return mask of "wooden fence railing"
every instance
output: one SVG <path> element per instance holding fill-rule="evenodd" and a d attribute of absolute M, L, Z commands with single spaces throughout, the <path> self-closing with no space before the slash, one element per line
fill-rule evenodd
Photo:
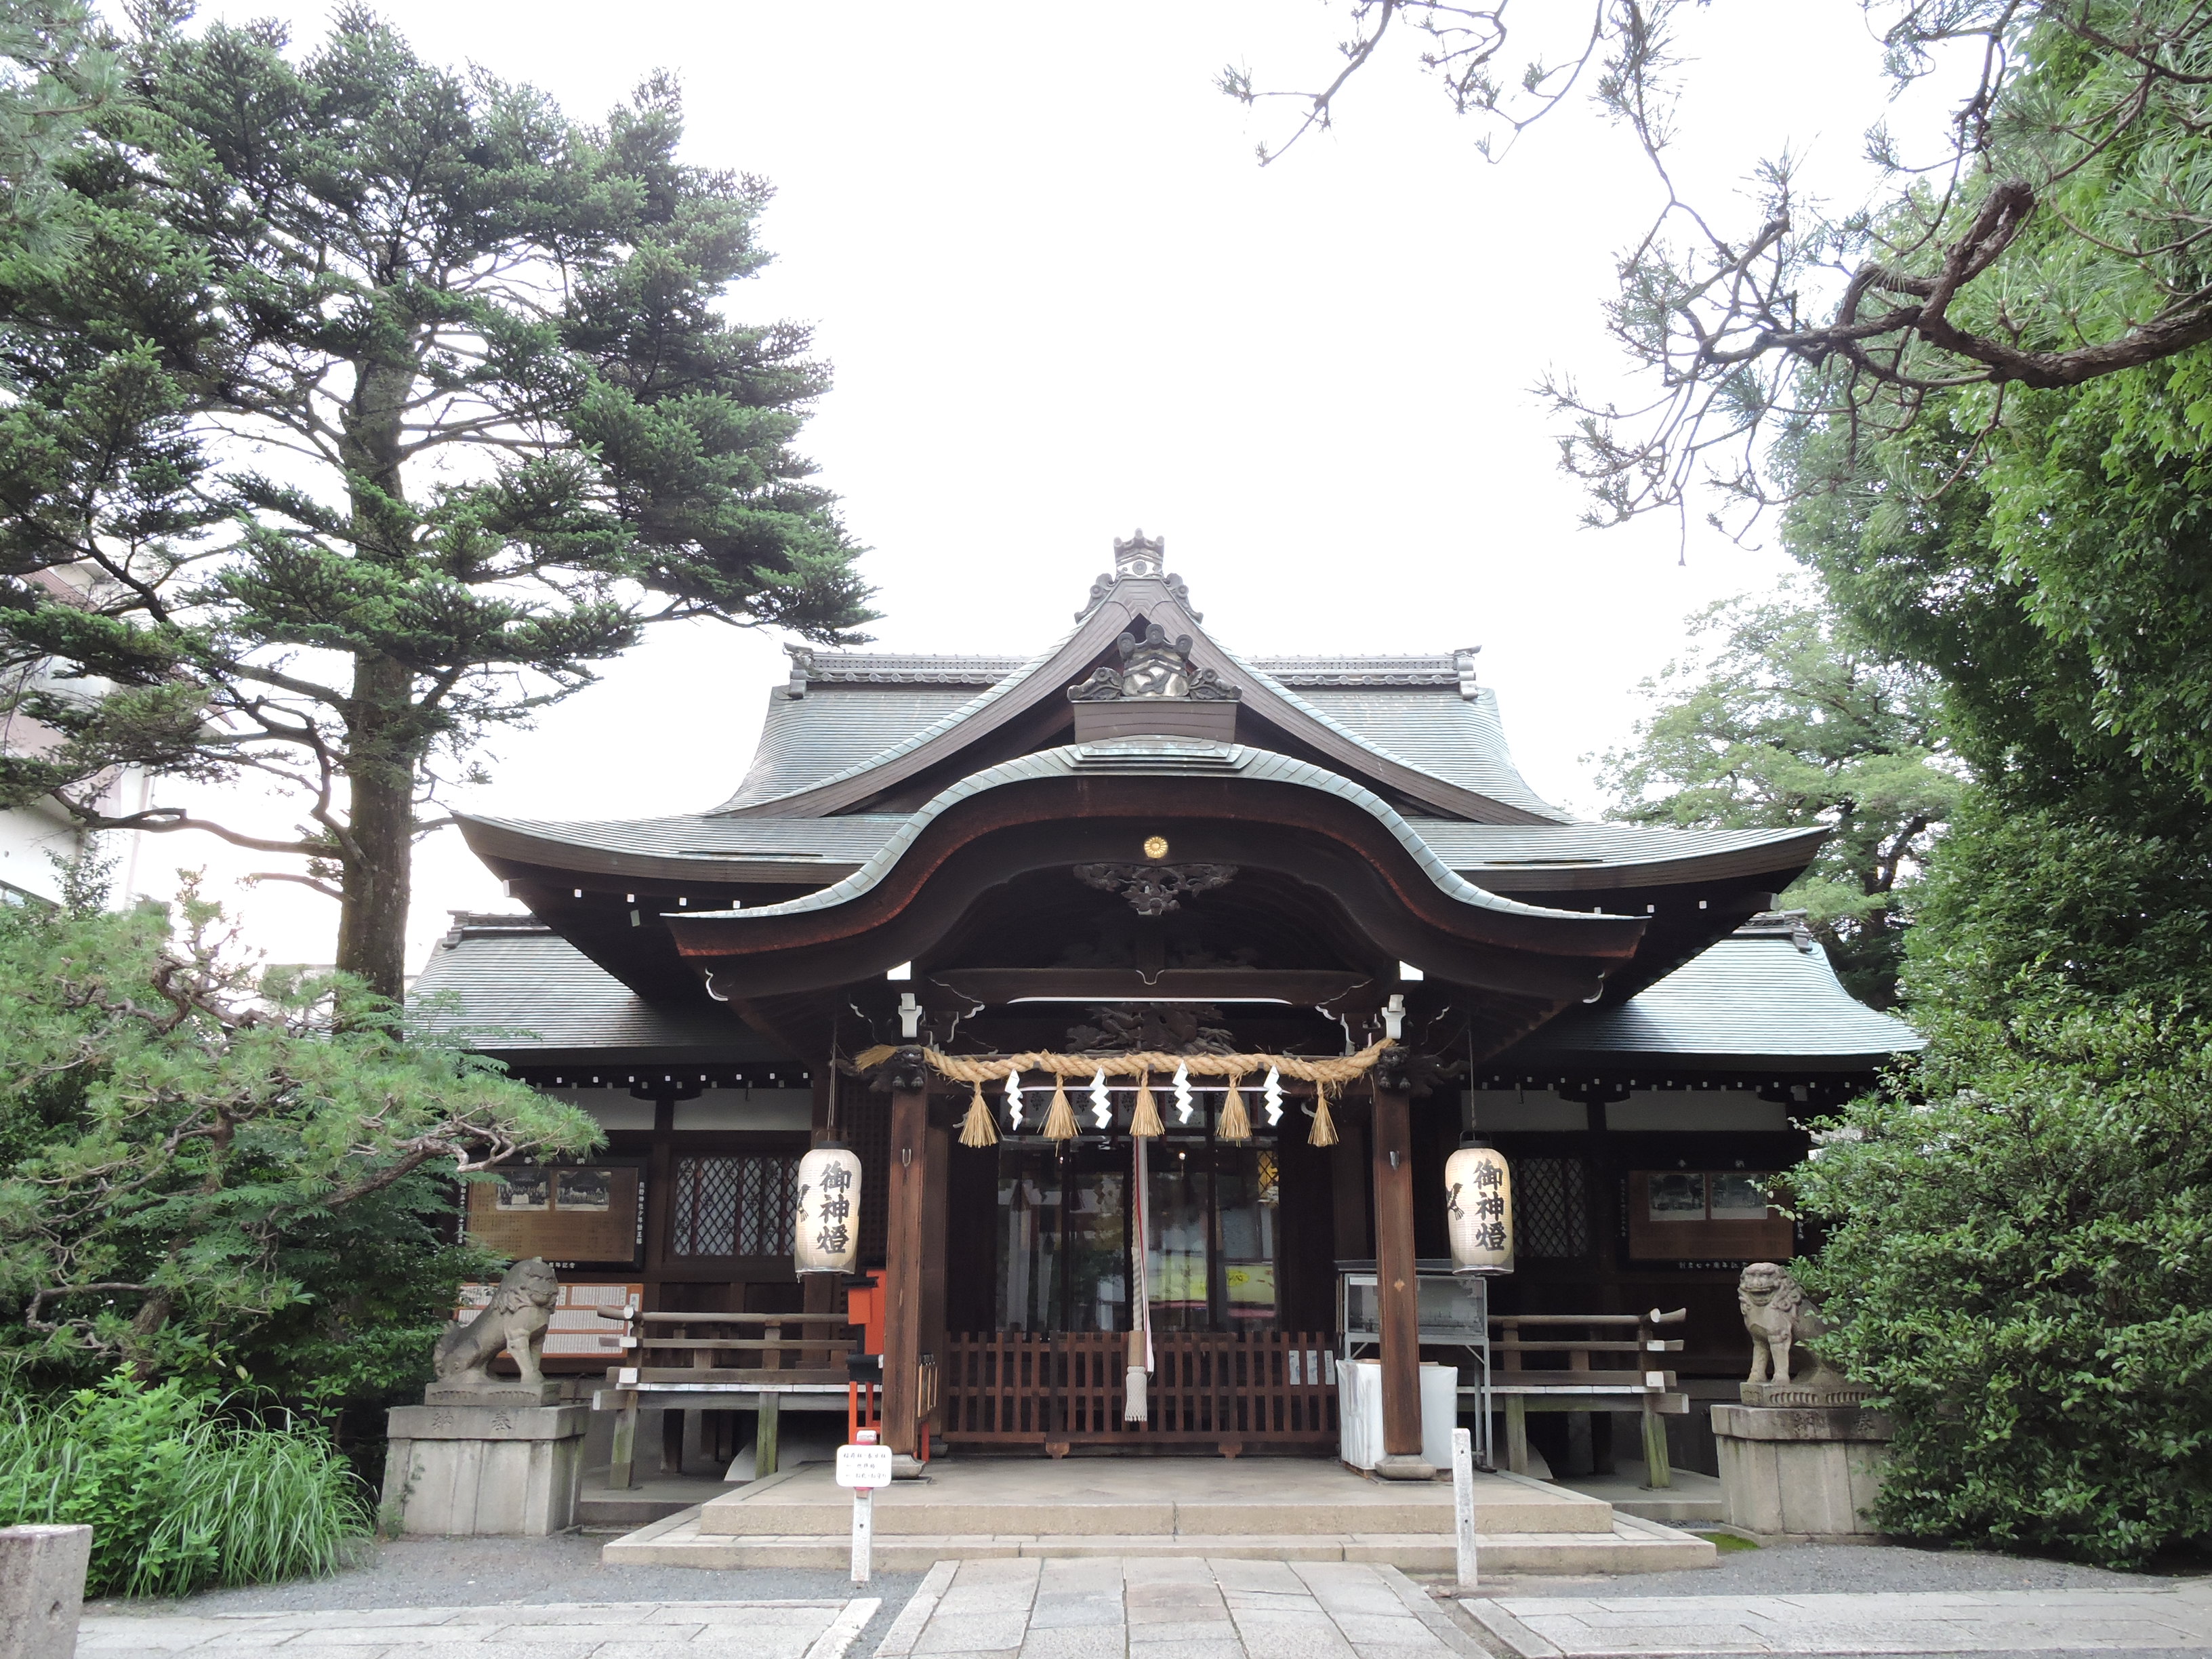
<path fill-rule="evenodd" d="M 1057 1457 L 1076 1444 L 1139 1445 L 1213 1443 L 1225 1457 L 1248 1448 L 1332 1447 L 1338 1438 L 1335 1361 L 1328 1335 L 1317 1333 L 1156 1334 L 1155 1368 L 1149 1379 L 1147 1421 L 1125 1422 L 1126 1334 L 1086 1333 L 1046 1336 L 1013 1331 L 951 1335 L 940 1370 L 943 1436 L 951 1443 L 1038 1446 Z"/>

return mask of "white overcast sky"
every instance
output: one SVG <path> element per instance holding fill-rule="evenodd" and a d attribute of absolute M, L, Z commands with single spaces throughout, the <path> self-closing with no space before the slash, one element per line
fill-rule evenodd
<path fill-rule="evenodd" d="M 1556 470 L 1553 422 L 1528 390 L 1548 367 L 1632 397 L 1600 317 L 1616 252 L 1645 222 L 1656 187 L 1628 139 L 1583 105 L 1562 108 L 1494 166 L 1406 56 L 1376 64 L 1344 101 L 1339 126 L 1261 170 L 1252 149 L 1283 113 L 1248 114 L 1212 86 L 1231 60 L 1282 86 L 1326 74 L 1342 9 L 1301 0 L 1127 0 L 1117 5 L 637 0 L 395 0 L 382 9 L 427 56 L 539 83 L 579 118 L 594 118 L 650 70 L 672 67 L 685 84 L 691 160 L 764 174 L 779 191 L 761 229 L 776 262 L 732 295 L 733 316 L 808 320 L 836 377 L 803 439 L 869 554 L 880 649 L 1026 653 L 1062 633 L 1118 533 L 1158 532 L 1210 627 L 1235 650 L 1429 652 L 1478 643 L 1524 773 L 1550 799 L 1593 813 L 1600 804 L 1585 758 L 1625 738 L 1639 708 L 1633 688 L 1681 649 L 1684 617 L 1714 599 L 1771 585 L 1786 560 L 1693 532 L 1682 563 L 1673 524 L 1580 531 L 1576 487 Z M 574 700 L 488 745 L 494 782 L 465 798 L 472 809 L 535 818 L 630 817 L 702 810 L 725 798 L 744 766 L 783 658 L 772 635 L 705 625 L 659 634 Z M 1885 108 L 1878 49 L 1856 0 L 1723 0 L 1692 20 L 1692 88 L 1674 165 L 1693 199 L 1725 200 L 1757 157 L 1790 144 L 1839 197 L 1862 193 L 1861 133 Z M 254 861 L 194 836 L 147 837 L 136 862 L 140 889 L 163 891 L 176 865 L 202 864 L 275 960 L 328 961 L 336 907 L 295 887 L 228 888 Z M 452 909 L 512 908 L 450 830 L 419 857 L 410 963 L 417 966 Z M 214 0 L 204 15 L 286 17 L 301 42 L 318 35 L 330 5 Z"/>

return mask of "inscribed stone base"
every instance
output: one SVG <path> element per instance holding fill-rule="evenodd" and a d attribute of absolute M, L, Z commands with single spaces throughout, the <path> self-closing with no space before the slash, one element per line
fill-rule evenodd
<path fill-rule="evenodd" d="M 1763 1536 L 1824 1541 L 1864 1541 L 1876 1535 L 1871 1516 L 1888 1456 L 1891 1426 L 1884 1415 L 1852 1407 L 1779 1408 L 1716 1404 L 1711 1413 L 1727 1523 Z"/>
<path fill-rule="evenodd" d="M 548 1535 L 574 1525 L 590 1415 L 586 1406 L 439 1406 L 395 1407 L 391 1413 L 383 1502 L 404 1533 L 442 1535 Z"/>
<path fill-rule="evenodd" d="M 71 1659 L 76 1644 L 82 1598 L 88 1565 L 92 1528 L 82 1525 L 25 1525 L 0 1529 L 0 1659 Z"/>

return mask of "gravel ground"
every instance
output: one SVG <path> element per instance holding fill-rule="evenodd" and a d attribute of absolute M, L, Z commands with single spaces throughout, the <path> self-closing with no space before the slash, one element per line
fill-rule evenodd
<path fill-rule="evenodd" d="M 1595 1587 L 1620 1596 L 1767 1595 L 1866 1592 L 1952 1592 L 2160 1588 L 2180 1581 L 2172 1577 L 2117 1572 L 2080 1564 L 1973 1551 L 1895 1546 L 1802 1545 L 1723 1551 L 1715 1568 L 1649 1574 L 1571 1577 L 1501 1575 L 1482 1580 L 1480 1594 L 1503 1596 L 1589 1596 Z"/>
<path fill-rule="evenodd" d="M 854 1655 L 870 1654 L 921 1578 L 921 1574 L 878 1573 L 865 1590 L 856 1590 L 842 1571 L 764 1569 L 714 1571 L 679 1567 L 607 1566 L 599 1559 L 605 1536 L 569 1534 L 548 1539 L 472 1538 L 378 1541 L 356 1565 L 331 1578 L 203 1593 L 179 1600 L 88 1600 L 86 1614 L 107 1616 L 245 1613 L 256 1612 L 570 1602 L 848 1598 L 859 1595 L 879 1597 L 884 1604 L 852 1649 Z"/>

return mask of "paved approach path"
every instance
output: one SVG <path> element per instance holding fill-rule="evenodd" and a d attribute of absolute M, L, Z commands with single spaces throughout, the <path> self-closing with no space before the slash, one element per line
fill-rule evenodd
<path fill-rule="evenodd" d="M 1460 1604 L 1490 1639 L 1486 1644 L 1529 1659 L 1653 1659 L 1656 1656 L 1756 1654 L 1838 1656 L 2029 1653 L 2087 1655 L 2212 1653 L 2212 1586 L 2198 1581 L 2176 1588 L 1707 1596 L 1558 1595 L 1466 1599 Z"/>
<path fill-rule="evenodd" d="M 428 1659 L 434 1655 L 471 1659 L 842 1659 L 880 1604 L 873 1597 L 847 1600 L 785 1600 L 509 1605 L 459 1608 L 342 1609 L 162 1617 L 86 1617 L 81 1624 L 76 1659 L 143 1659 L 147 1656 L 191 1656 L 193 1659 Z"/>
<path fill-rule="evenodd" d="M 1086 1559 L 990 1559 L 943 1562 L 929 1573 L 875 1651 L 877 1659 L 1443 1659 L 1485 1652 L 1425 1591 L 1395 1569 L 1363 1563 L 1268 1561 L 1229 1559 L 1103 1556 Z"/>

